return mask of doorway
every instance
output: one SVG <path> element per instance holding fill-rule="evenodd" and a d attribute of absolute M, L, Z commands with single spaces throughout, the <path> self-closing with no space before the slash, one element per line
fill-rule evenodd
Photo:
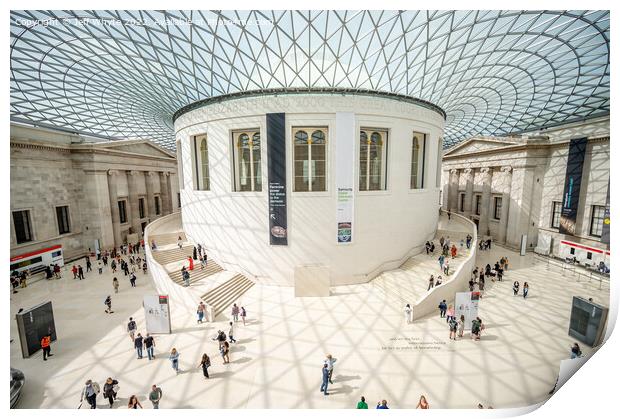
<path fill-rule="evenodd" d="M 147 222 L 142 222 L 141 225 L 142 234 L 144 235 L 145 227 L 147 226 Z"/>

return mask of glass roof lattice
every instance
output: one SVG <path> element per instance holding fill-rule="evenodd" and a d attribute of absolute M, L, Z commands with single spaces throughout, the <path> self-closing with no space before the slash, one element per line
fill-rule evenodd
<path fill-rule="evenodd" d="M 11 16 L 11 119 L 109 138 L 146 138 L 172 150 L 175 146 L 172 117 L 176 111 L 196 101 L 234 93 L 266 89 L 339 89 L 388 92 L 418 98 L 441 107 L 447 113 L 444 146 L 451 146 L 473 135 L 502 135 L 609 114 L 609 41 L 610 11 L 156 11 L 12 11 Z"/>

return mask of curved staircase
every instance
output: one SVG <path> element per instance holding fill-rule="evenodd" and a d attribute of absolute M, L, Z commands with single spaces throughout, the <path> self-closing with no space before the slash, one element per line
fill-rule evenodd
<path fill-rule="evenodd" d="M 236 274 L 229 280 L 211 290 L 202 296 L 203 301 L 212 308 L 213 317 L 214 319 L 221 314 L 234 303 L 247 291 L 254 285 L 254 283 L 241 274 Z"/>

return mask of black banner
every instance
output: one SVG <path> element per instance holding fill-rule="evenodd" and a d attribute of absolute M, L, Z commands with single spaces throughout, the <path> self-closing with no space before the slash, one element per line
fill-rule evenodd
<path fill-rule="evenodd" d="M 286 151 L 285 128 L 285 113 L 268 113 L 266 116 L 266 131 L 268 163 L 269 218 L 269 236 L 271 245 L 287 245 L 287 200 L 286 177 Z"/>
<path fill-rule="evenodd" d="M 562 234 L 575 235 L 575 232 L 581 181 L 587 143 L 587 138 L 582 138 L 578 139 L 572 139 L 570 143 L 565 182 L 562 208 L 559 231 Z"/>
<path fill-rule="evenodd" d="M 606 201 L 605 212 L 603 222 L 602 233 L 601 238 L 601 242 L 605 244 L 610 245 L 610 185 L 608 180 L 607 196 Z"/>

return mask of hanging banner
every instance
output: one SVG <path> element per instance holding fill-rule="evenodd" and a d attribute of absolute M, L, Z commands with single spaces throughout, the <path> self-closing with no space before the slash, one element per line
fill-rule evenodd
<path fill-rule="evenodd" d="M 465 319 L 465 325 L 464 329 L 471 330 L 472 321 L 478 316 L 478 305 L 480 298 L 480 292 L 459 292 L 455 294 L 455 317 L 458 322 L 460 318 L 462 314 Z"/>
<path fill-rule="evenodd" d="M 579 198 L 583 167 L 587 143 L 587 138 L 571 139 L 569 150 L 564 189 L 563 202 L 560 222 L 559 233 L 574 235 L 575 233 L 577 214 L 579 203 Z"/>
<path fill-rule="evenodd" d="M 602 233 L 601 238 L 601 242 L 605 244 L 610 245 L 610 185 L 608 180 L 607 193 L 605 211 L 603 221 Z"/>
<path fill-rule="evenodd" d="M 144 296 L 143 301 L 143 305 L 145 313 L 146 331 L 149 333 L 171 333 L 171 326 L 169 302 L 169 297 L 160 295 L 158 296 Z"/>
<path fill-rule="evenodd" d="M 266 130 L 268 165 L 269 219 L 269 236 L 271 245 L 287 245 L 287 200 L 286 177 L 286 151 L 285 128 L 285 113 L 268 113 L 266 116 Z"/>
<path fill-rule="evenodd" d="M 352 243 L 353 227 L 354 203 L 354 173 L 355 151 L 355 117 L 353 113 L 337 112 L 336 117 L 335 142 L 336 169 L 335 173 L 336 177 L 337 209 L 336 219 L 337 225 L 337 244 Z"/>

